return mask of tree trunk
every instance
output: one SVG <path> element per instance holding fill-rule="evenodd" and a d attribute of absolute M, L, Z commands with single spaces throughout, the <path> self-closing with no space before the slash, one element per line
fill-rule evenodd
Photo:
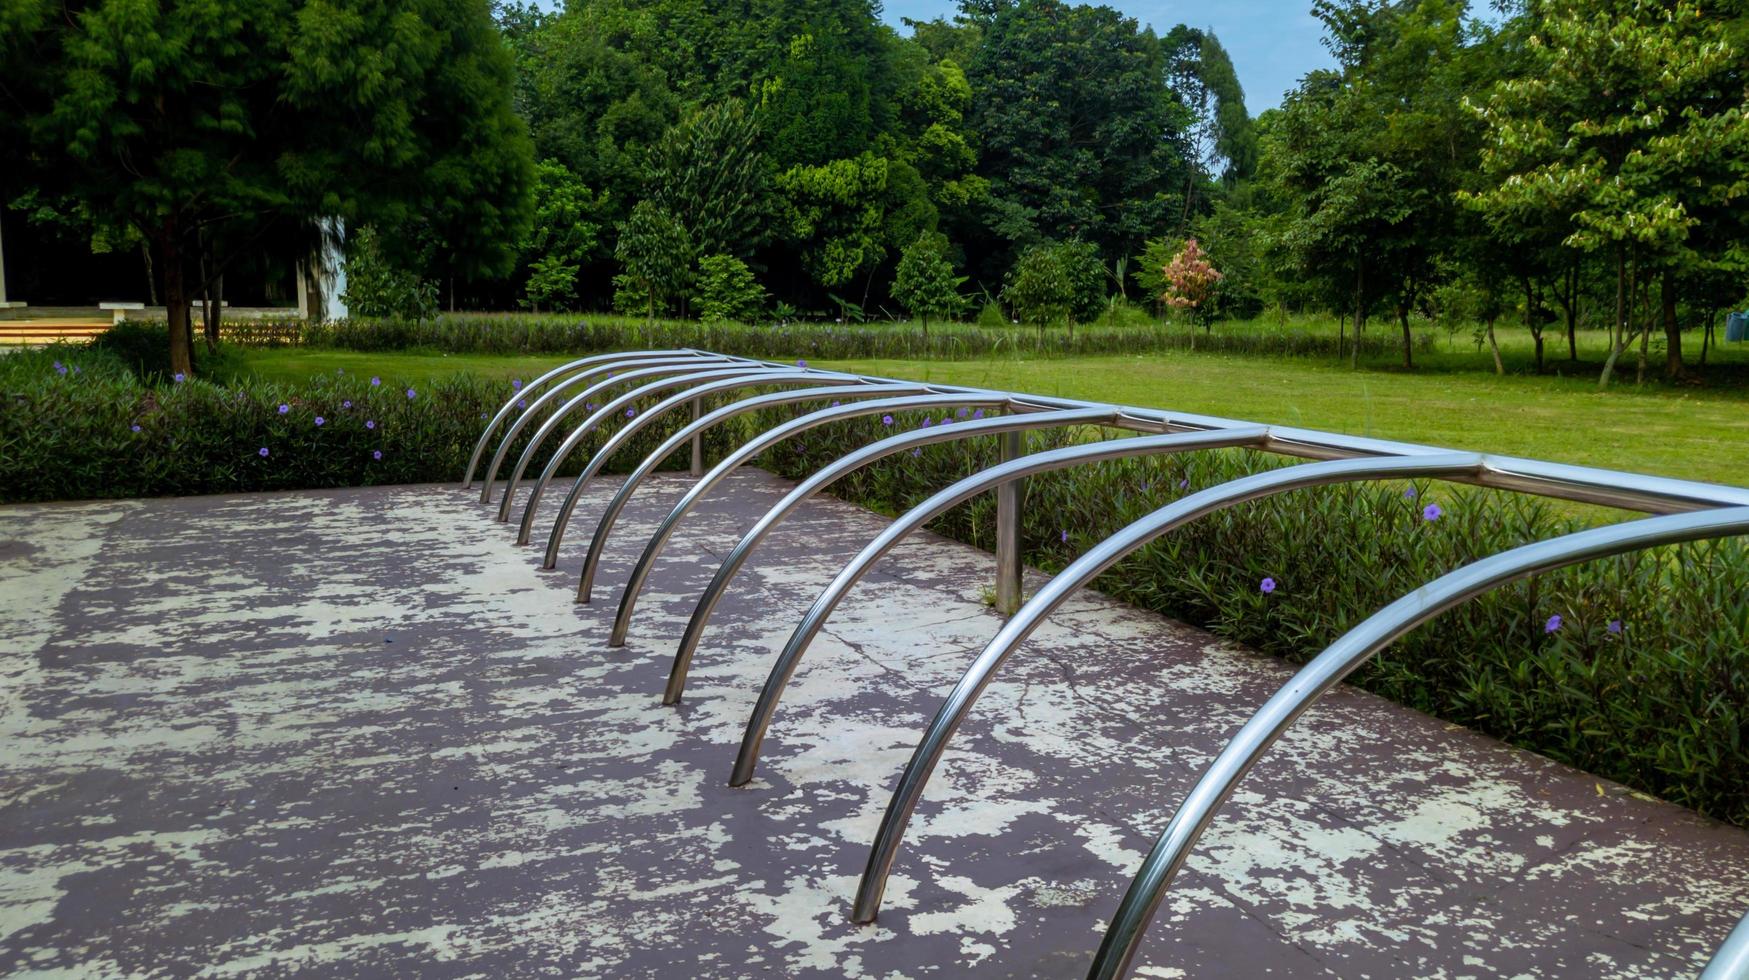
<path fill-rule="evenodd" d="M 1665 270 L 1661 285 L 1662 317 L 1667 346 L 1666 377 L 1671 380 L 1681 379 L 1685 374 L 1681 346 L 1681 334 L 1677 323 L 1675 273 L 1671 270 Z"/>
<path fill-rule="evenodd" d="M 151 244 L 147 241 L 141 241 L 141 252 L 144 263 L 145 278 L 147 286 L 148 305 L 153 306 L 158 305 L 158 292 L 151 251 Z"/>
<path fill-rule="evenodd" d="M 205 336 L 209 352 L 216 351 L 220 341 L 222 321 L 223 288 L 224 276 L 220 275 L 214 278 L 206 292 L 204 318 Z"/>
<path fill-rule="evenodd" d="M 1337 352 L 1339 361 L 1344 353 L 1346 332 L 1346 311 L 1339 313 L 1339 327 L 1338 348 Z"/>
<path fill-rule="evenodd" d="M 1364 291 L 1364 264 L 1357 264 L 1354 298 L 1355 304 L 1355 319 L 1356 329 L 1354 335 L 1354 342 L 1351 348 L 1351 369 L 1357 368 L 1358 354 L 1365 318 Z"/>
<path fill-rule="evenodd" d="M 1640 344 L 1636 367 L 1636 385 L 1643 385 L 1649 361 L 1649 338 L 1652 322 L 1651 299 L 1651 278 L 1646 276 L 1641 287 L 1641 304 L 1643 319 L 1643 327 L 1639 332 Z"/>
<path fill-rule="evenodd" d="M 1504 376 L 1503 364 L 1494 330 L 1494 319 L 1489 317 L 1486 321 L 1486 335 L 1492 354 L 1497 375 Z"/>
<path fill-rule="evenodd" d="M 1408 308 L 1402 304 L 1398 304 L 1397 311 L 1403 338 L 1403 345 L 1404 365 L 1406 369 L 1413 369 L 1412 350 L 1412 334 L 1407 318 Z"/>
<path fill-rule="evenodd" d="M 1627 291 L 1628 287 L 1625 257 L 1623 249 L 1618 245 L 1616 252 L 1616 297 L 1614 319 L 1611 327 L 1610 350 L 1600 375 L 1599 388 L 1604 390 L 1611 381 L 1616 363 L 1623 348 L 1623 335 L 1626 313 Z"/>
<path fill-rule="evenodd" d="M 180 232 L 173 218 L 159 231 L 159 244 L 162 260 L 172 372 L 188 377 L 193 376 L 192 346 L 189 325 L 189 300 L 187 294 L 181 250 Z"/>
<path fill-rule="evenodd" d="M 1566 316 L 1567 336 L 1569 347 L 1569 361 L 1577 361 L 1576 340 L 1576 329 L 1578 294 L 1578 268 L 1576 258 L 1569 266 L 1566 273 L 1563 295 L 1564 299 L 1563 305 Z"/>

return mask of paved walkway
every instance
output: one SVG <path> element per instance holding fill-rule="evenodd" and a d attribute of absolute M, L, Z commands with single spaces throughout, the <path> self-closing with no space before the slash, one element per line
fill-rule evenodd
<path fill-rule="evenodd" d="M 1085 593 L 1031 640 L 978 705 L 920 807 L 877 926 L 851 926 L 847 904 L 881 808 L 928 715 L 999 621 L 981 602 L 990 556 L 937 538 L 915 540 L 854 592 L 809 654 L 768 739 L 762 778 L 743 791 L 724 785 L 735 743 L 773 652 L 830 573 L 884 521 L 835 500 L 813 502 L 776 534 L 720 607 L 678 711 L 658 704 L 668 657 L 695 596 L 736 534 L 788 484 L 746 471 L 675 539 L 623 650 L 604 647 L 605 623 L 641 538 L 685 484 L 663 479 L 634 505 L 611 549 L 597 606 L 570 603 L 585 528 L 552 574 L 455 487 L 415 487 L 0 508 L 0 973 L 113 976 L 180 975 L 748 977 L 1077 977 L 1143 853 L 1223 738 L 1289 674 L 1286 667 L 1161 618 Z M 1137 976 L 1679 976 L 1693 973 L 1749 903 L 1749 835 L 1344 687 L 1312 711 L 1252 776 L 1204 839 L 1148 935 Z M 604 480 L 582 507 L 595 513 L 613 482 Z"/>

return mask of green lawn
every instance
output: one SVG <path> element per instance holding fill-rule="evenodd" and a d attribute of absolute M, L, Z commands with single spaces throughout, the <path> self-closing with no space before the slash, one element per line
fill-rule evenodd
<path fill-rule="evenodd" d="M 1315 359 L 1244 357 L 1181 352 L 1146 355 L 1021 360 L 816 362 L 821 367 L 956 384 L 976 385 L 1176 410 L 1727 483 L 1749 483 L 1749 399 L 1738 389 L 1618 386 L 1600 394 L 1590 366 L 1567 376 L 1496 375 L 1462 368 L 1465 353 L 1458 344 L 1447 347 L 1424 371 L 1359 369 Z M 338 369 L 395 382 L 419 382 L 461 371 L 505 378 L 529 378 L 570 358 L 562 356 L 473 355 L 422 353 L 367 353 L 300 348 L 245 351 L 242 368 L 265 378 L 292 382 Z"/>

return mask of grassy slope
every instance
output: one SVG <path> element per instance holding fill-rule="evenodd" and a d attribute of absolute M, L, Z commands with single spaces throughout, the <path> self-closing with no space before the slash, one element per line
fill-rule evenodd
<path fill-rule="evenodd" d="M 1598 393 L 1589 365 L 1563 377 L 1480 373 L 1470 351 L 1455 349 L 1426 359 L 1427 367 L 1414 373 L 1365 368 L 1356 371 L 1329 361 L 1181 353 L 1067 359 L 831 362 L 818 366 L 959 384 L 978 385 L 1179 410 L 1728 483 L 1749 482 L 1749 417 L 1741 391 L 1624 386 Z M 300 349 L 247 350 L 241 366 L 265 378 L 290 382 L 342 368 L 349 373 L 382 375 L 387 382 L 418 382 L 461 371 L 504 378 L 529 378 L 567 357 L 364 352 Z"/>

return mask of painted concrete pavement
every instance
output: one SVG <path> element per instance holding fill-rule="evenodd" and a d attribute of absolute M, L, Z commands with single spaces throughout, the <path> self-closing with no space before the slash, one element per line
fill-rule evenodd
<path fill-rule="evenodd" d="M 653 576 L 624 649 L 604 645 L 619 588 L 646 536 L 687 482 L 663 477 L 636 498 L 610 544 L 593 606 L 570 601 L 589 526 L 616 481 L 603 479 L 586 497 L 555 573 L 456 487 L 426 486 L 0 508 L 0 973 L 24 976 L 178 976 L 1051 977 L 1080 975 L 1142 854 L 1219 745 L 1291 672 L 1285 665 L 1088 592 L 1071 602 L 1016 655 L 962 728 L 915 816 L 877 925 L 851 925 L 848 904 L 889 790 L 940 699 L 1001 621 L 980 599 L 994 563 L 981 551 L 920 534 L 854 590 L 808 653 L 767 740 L 759 779 L 743 790 L 725 785 L 735 746 L 771 658 L 821 586 L 885 521 L 834 499 L 808 503 L 757 552 L 716 612 L 678 709 L 658 703 L 670 656 L 695 599 L 738 534 L 791 484 L 746 470 L 682 527 Z M 1199 846 L 1147 936 L 1138 977 L 1677 976 L 1693 974 L 1749 903 L 1749 835 L 1346 687 L 1314 708 L 1248 779 Z"/>

